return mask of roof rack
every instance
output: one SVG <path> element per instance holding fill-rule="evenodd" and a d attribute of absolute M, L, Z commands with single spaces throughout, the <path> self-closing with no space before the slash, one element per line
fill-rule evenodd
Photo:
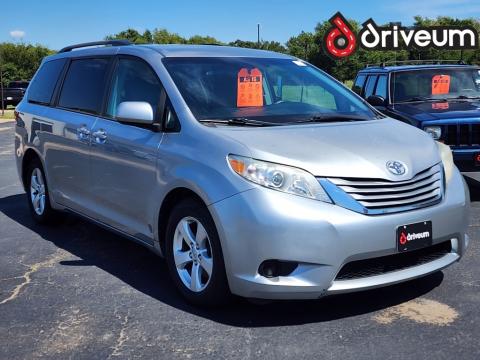
<path fill-rule="evenodd" d="M 382 62 L 379 64 L 367 64 L 366 67 L 379 67 L 402 65 L 430 65 L 451 64 L 466 65 L 466 63 L 462 60 L 441 60 L 437 59 L 439 60 L 410 60 L 388 61 Z"/>
<path fill-rule="evenodd" d="M 84 43 L 78 44 L 73 45 L 62 48 L 59 52 L 60 53 L 68 52 L 73 50 L 76 49 L 88 47 L 99 46 L 124 46 L 133 44 L 130 41 L 126 40 L 120 40 L 116 39 L 118 40 L 110 40 L 91 42 Z"/>

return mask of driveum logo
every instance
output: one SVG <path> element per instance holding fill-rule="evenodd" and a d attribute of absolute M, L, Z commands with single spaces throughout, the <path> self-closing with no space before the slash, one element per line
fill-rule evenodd
<path fill-rule="evenodd" d="M 399 241 L 401 245 L 405 245 L 408 242 L 413 240 L 429 238 L 430 236 L 430 232 L 428 231 L 417 233 L 406 233 L 402 231 L 400 234 L 400 236 Z"/>
<path fill-rule="evenodd" d="M 349 23 L 339 11 L 329 21 L 332 25 L 324 37 L 323 42 L 324 47 L 328 55 L 337 60 L 348 57 L 355 53 L 358 47 L 367 50 L 378 50 L 382 51 L 407 49 L 408 50 L 414 48 L 422 50 L 432 48 L 446 50 L 458 50 L 477 49 L 479 46 L 478 42 L 479 36 L 478 32 L 475 28 L 468 26 L 444 26 L 422 27 L 403 27 L 397 24 L 382 27 L 377 25 L 372 18 L 363 23 L 361 28 L 357 35 Z"/>
<path fill-rule="evenodd" d="M 324 37 L 324 45 L 328 53 L 335 58 L 343 58 L 352 55 L 356 51 L 357 45 L 357 41 L 356 36 L 347 20 L 343 16 L 339 11 L 328 21 L 333 25 L 331 27 Z"/>

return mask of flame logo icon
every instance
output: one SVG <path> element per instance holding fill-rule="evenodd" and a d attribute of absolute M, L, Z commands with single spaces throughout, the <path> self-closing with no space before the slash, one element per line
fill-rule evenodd
<path fill-rule="evenodd" d="M 339 11 L 328 21 L 333 25 L 324 37 L 324 46 L 328 54 L 335 59 L 339 59 L 347 57 L 351 55 L 356 51 L 357 45 L 357 41 L 356 36 L 347 20 L 343 16 Z"/>
<path fill-rule="evenodd" d="M 401 232 L 399 241 L 401 245 L 405 245 L 407 242 L 407 237 L 405 233 L 403 232 Z"/>

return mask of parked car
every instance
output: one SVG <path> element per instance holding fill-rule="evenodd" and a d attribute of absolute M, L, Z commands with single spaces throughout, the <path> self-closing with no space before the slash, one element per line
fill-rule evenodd
<path fill-rule="evenodd" d="M 312 299 L 333 294 L 363 290 L 401 282 L 435 272 L 459 260 L 467 248 L 469 197 L 463 178 L 453 163 L 450 149 L 414 127 L 385 117 L 327 74 L 297 58 L 272 52 L 223 46 L 163 45 L 130 45 L 122 40 L 73 45 L 45 59 L 17 109 L 15 150 L 19 175 L 24 185 L 33 219 L 41 223 L 53 222 L 61 211 L 70 211 L 117 232 L 165 256 L 171 276 L 180 293 L 193 303 L 214 305 L 226 301 L 231 293 L 250 298 L 283 299 Z M 93 49 L 90 45 L 110 45 Z"/>
<path fill-rule="evenodd" d="M 5 108 L 9 105 L 16 106 L 22 99 L 29 84 L 29 81 L 12 81 L 7 85 L 9 86 L 3 89 L 3 103 Z M 1 100 L 0 102 L 0 108 L 1 106 Z"/>
<path fill-rule="evenodd" d="M 454 162 L 464 175 L 480 182 L 480 67 L 461 64 L 416 64 L 412 65 L 378 66 L 368 67 L 360 71 L 354 82 L 353 90 L 366 99 L 379 110 L 388 116 L 410 124 L 424 130 L 432 136 L 435 140 L 440 141 L 450 146 L 453 152 Z"/>

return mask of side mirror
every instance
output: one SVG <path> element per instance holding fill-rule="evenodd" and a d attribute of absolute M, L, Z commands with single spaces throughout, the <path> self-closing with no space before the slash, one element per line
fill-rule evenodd
<path fill-rule="evenodd" d="M 372 95 L 368 97 L 367 102 L 373 106 L 385 106 L 386 104 L 386 102 L 384 98 L 380 96 L 376 95 Z"/>
<path fill-rule="evenodd" d="M 134 101 L 127 101 L 121 103 L 118 105 L 116 117 L 119 121 L 127 123 L 139 124 L 148 125 L 153 124 L 154 118 L 154 114 L 152 106 L 148 102 Z"/>

